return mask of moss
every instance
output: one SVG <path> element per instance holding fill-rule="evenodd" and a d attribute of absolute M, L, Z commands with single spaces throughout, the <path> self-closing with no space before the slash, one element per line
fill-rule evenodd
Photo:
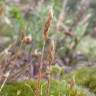
<path fill-rule="evenodd" d="M 83 86 L 88 88 L 93 92 L 96 94 L 96 67 L 92 68 L 94 67 L 90 68 L 86 68 L 80 69 L 72 73 L 68 76 L 67 75 L 67 80 L 73 77 L 74 75 L 75 77 L 76 83 Z"/>
<path fill-rule="evenodd" d="M 35 90 L 35 81 L 26 81 L 22 82 L 18 82 L 6 84 L 3 89 L 0 95 L 1 96 L 35 96 L 34 92 Z M 75 86 L 71 88 L 70 86 L 69 88 L 69 84 L 64 80 L 58 81 L 54 80 L 52 81 L 51 81 L 50 96 L 88 96 L 88 91 L 87 91 L 84 89 L 78 86 Z M 42 88 L 41 92 L 41 96 L 46 96 L 46 83 L 44 80 L 41 84 L 41 90 Z M 91 96 L 93 96 L 92 94 Z"/>
<path fill-rule="evenodd" d="M 27 96 L 25 95 L 30 96 L 34 96 L 34 93 L 30 90 L 32 89 L 28 88 L 29 87 L 25 84 L 29 84 L 32 88 L 35 88 L 33 86 L 35 85 L 32 83 L 27 82 L 29 83 L 25 82 L 27 83 L 24 82 L 15 82 L 17 83 L 6 84 L 3 89 L 1 93 L 1 96 Z M 34 90 L 35 89 L 33 89 L 33 90 Z"/>
<path fill-rule="evenodd" d="M 78 70 L 74 72 L 69 75 L 68 75 L 66 80 L 53 80 L 51 81 L 50 96 L 95 96 L 96 94 L 96 68 L 85 68 Z M 20 82 L 8 83 L 5 85 L 0 95 L 1 96 L 35 96 L 35 80 L 31 80 L 33 81 L 24 81 Z M 41 84 L 41 88 L 40 93 L 41 91 L 41 96 L 46 96 L 46 92 L 47 84 L 46 84 L 47 82 L 46 81 L 42 81 Z M 75 76 L 76 84 L 74 86 L 70 87 L 70 83 L 67 81 L 72 78 L 74 77 L 72 76 Z M 91 94 L 90 92 L 91 90 Z"/>

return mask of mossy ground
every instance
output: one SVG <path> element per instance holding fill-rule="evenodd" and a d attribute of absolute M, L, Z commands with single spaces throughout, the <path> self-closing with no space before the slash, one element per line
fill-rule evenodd
<path fill-rule="evenodd" d="M 77 86 L 77 85 L 71 88 L 68 83 L 64 80 L 60 81 L 52 80 L 51 85 L 50 92 L 50 96 L 90 96 L 87 90 L 79 86 Z M 7 84 L 5 85 L 1 93 L 0 92 L 0 96 L 35 96 L 35 81 L 25 81 L 23 82 L 18 82 Z M 46 96 L 46 83 L 44 80 L 41 84 L 41 96 Z M 94 96 L 93 94 L 92 96 Z"/>
<path fill-rule="evenodd" d="M 88 88 L 93 92 L 96 94 L 96 67 L 92 68 L 87 68 L 81 69 L 76 72 L 75 72 L 74 76 L 75 74 L 76 82 L 80 85 L 82 85 Z"/>
<path fill-rule="evenodd" d="M 67 81 L 73 78 L 75 78 L 75 83 L 79 85 L 89 89 L 90 91 L 96 95 L 96 67 L 92 67 L 88 68 L 90 67 L 86 67 L 81 69 L 80 69 L 69 74 L 65 76 L 65 78 Z"/>

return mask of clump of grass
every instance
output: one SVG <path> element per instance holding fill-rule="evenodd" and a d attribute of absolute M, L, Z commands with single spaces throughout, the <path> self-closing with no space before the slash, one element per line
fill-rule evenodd
<path fill-rule="evenodd" d="M 37 79 L 36 90 L 36 96 L 40 96 L 41 92 L 40 94 L 41 87 L 40 82 L 42 78 L 41 75 L 42 75 L 43 61 L 45 52 L 44 54 L 45 46 L 45 45 L 49 40 L 49 29 L 52 21 L 53 15 L 52 9 L 50 8 L 48 13 L 48 17 L 44 27 L 43 35 L 44 37 L 43 46 L 42 51 L 41 55 L 42 53 L 41 57 L 40 62 L 39 74 L 38 72 L 39 76 Z M 54 47 L 52 44 L 52 42 L 48 49 L 49 54 L 48 52 L 49 67 L 51 62 L 52 64 L 53 55 L 55 54 L 51 53 L 53 51 L 53 47 Z M 48 89 L 49 91 L 50 84 L 49 80 L 48 83 Z M 49 92 L 47 93 L 49 94 Z M 49 51 L 50 51 L 50 52 L 49 53 Z M 49 96 L 50 95 L 48 95 L 48 96 Z"/>

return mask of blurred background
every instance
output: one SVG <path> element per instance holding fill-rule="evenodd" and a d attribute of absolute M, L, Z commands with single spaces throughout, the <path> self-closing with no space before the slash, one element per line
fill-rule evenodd
<path fill-rule="evenodd" d="M 30 80 L 37 80 L 39 72 L 40 64 L 42 64 L 42 68 L 41 73 L 43 79 L 47 81 L 48 77 L 48 73 L 51 73 L 51 79 L 54 80 L 53 83 L 51 91 L 52 91 L 50 96 L 95 96 L 96 94 L 96 0 L 0 0 L 0 82 L 4 81 L 5 80 L 9 82 L 17 81 Z M 29 85 L 24 83 L 24 81 L 18 88 L 19 84 L 20 83 L 16 84 L 16 89 L 14 85 L 10 87 L 4 86 L 3 95 L 0 94 L 0 96 L 26 96 L 26 93 L 28 93 L 30 94 L 27 96 L 32 96 L 32 93 L 34 94 L 35 87 L 32 90 L 33 86 L 34 82 L 29 84 Z M 48 30 L 48 39 L 44 44 L 44 31 L 45 31 Z M 8 73 L 8 75 L 10 71 L 10 76 L 6 79 L 6 73 Z M 49 71 L 48 67 L 50 64 L 50 59 L 51 61 L 51 68 Z M 43 89 L 39 91 L 43 94 L 41 91 L 44 91 L 46 94 L 45 89 Z M 83 90 L 87 95 L 82 95 Z M 48 56 L 51 54 L 51 58 L 48 59 Z M 46 86 L 45 81 L 42 86 Z M 49 53 L 48 47 L 51 51 Z M 26 88 L 30 91 L 28 92 L 27 92 Z M 42 54 L 44 55 L 42 58 Z M 46 95 L 44 94 L 44 96 L 48 96 Z M 33 91 L 31 92 L 30 89 Z M 25 88 L 25 89 L 25 90 L 22 89 Z M 52 16 L 53 13 L 53 18 Z M 47 25 L 49 24 L 50 26 Z M 52 48 L 49 47 L 51 46 Z M 56 82 L 54 81 L 57 80 Z M 26 84 L 27 86 L 25 87 Z M 60 89 L 59 91 L 57 90 Z M 23 91 L 25 92 L 24 94 Z M 5 95 L 8 94 L 10 95 Z"/>

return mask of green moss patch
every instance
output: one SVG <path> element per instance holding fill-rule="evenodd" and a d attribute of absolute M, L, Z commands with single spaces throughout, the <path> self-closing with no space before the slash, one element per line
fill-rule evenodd
<path fill-rule="evenodd" d="M 96 95 L 96 67 L 93 68 L 93 67 L 89 68 L 86 68 L 80 69 L 76 71 L 71 74 L 70 73 L 68 77 L 67 75 L 67 79 L 69 79 L 73 77 L 74 76 L 77 84 L 81 85 L 87 88 L 89 88 L 90 91 L 95 93 Z"/>
<path fill-rule="evenodd" d="M 53 80 L 51 81 L 50 96 L 89 96 L 88 93 L 89 92 L 85 89 L 81 87 L 76 85 L 77 86 L 70 87 L 68 83 L 64 80 L 59 81 Z M 25 81 L 23 82 L 18 82 L 7 84 L 5 85 L 1 93 L 0 92 L 0 96 L 35 96 L 35 81 Z M 46 96 L 46 86 L 47 88 L 46 84 L 47 85 L 45 81 L 44 80 L 41 84 L 41 96 Z M 90 95 L 93 96 L 95 95 Z"/>

